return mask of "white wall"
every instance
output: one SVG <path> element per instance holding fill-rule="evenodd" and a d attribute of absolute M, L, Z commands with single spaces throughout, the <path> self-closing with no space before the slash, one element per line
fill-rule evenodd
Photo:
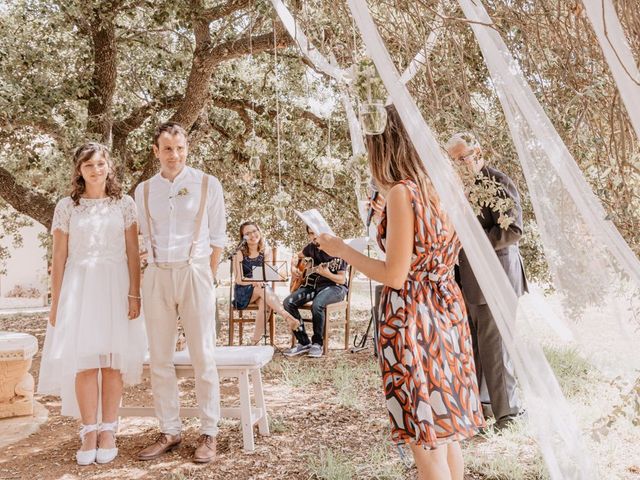
<path fill-rule="evenodd" d="M 11 244 L 11 238 L 0 238 L 1 246 L 9 248 L 10 256 L 5 265 L 6 275 L 0 275 L 0 308 L 14 308 L 24 306 L 45 306 L 48 279 L 46 259 L 46 250 L 40 246 L 38 235 L 46 231 L 42 225 L 34 221 L 32 226 L 21 229 L 24 244 L 19 248 L 14 248 Z M 43 294 L 37 299 L 20 299 L 6 298 L 7 293 L 17 285 L 25 287 L 35 287 Z"/>

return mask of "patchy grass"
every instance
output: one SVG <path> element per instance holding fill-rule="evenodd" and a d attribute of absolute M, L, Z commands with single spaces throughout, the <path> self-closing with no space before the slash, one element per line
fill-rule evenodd
<path fill-rule="evenodd" d="M 379 370 L 376 359 L 368 356 L 368 360 L 362 363 L 353 363 L 341 362 L 331 371 L 331 381 L 333 386 L 336 390 L 336 396 L 338 403 L 348 408 L 362 409 L 364 405 L 363 400 L 363 394 L 375 388 L 379 388 L 381 384 Z"/>
<path fill-rule="evenodd" d="M 598 381 L 598 372 L 585 358 L 580 355 L 578 351 L 572 348 L 558 348 L 551 346 L 544 346 L 544 352 L 546 357 L 557 378 L 563 392 L 568 398 L 580 397 L 592 392 L 593 387 Z"/>
<path fill-rule="evenodd" d="M 355 476 L 356 468 L 353 462 L 345 455 L 339 452 L 335 452 L 330 449 L 322 449 L 319 455 L 308 456 L 309 464 L 309 470 L 312 479 L 323 480 L 352 480 Z"/>
<path fill-rule="evenodd" d="M 283 433 L 287 431 L 285 420 L 280 416 L 268 416 L 269 429 L 272 434 L 278 434 Z"/>
<path fill-rule="evenodd" d="M 400 460 L 397 450 L 385 439 L 383 438 L 378 440 L 371 449 L 369 454 L 365 461 L 356 467 L 357 473 L 357 478 L 366 478 L 374 480 L 401 480 L 406 478 L 407 473 L 407 469 Z"/>
<path fill-rule="evenodd" d="M 403 465 L 395 448 L 384 438 L 374 438 L 372 447 L 360 453 L 367 454 L 356 458 L 350 457 L 335 449 L 322 449 L 318 456 L 308 456 L 310 477 L 319 480 L 365 479 L 370 480 L 403 480 L 412 476 L 408 468 Z"/>
<path fill-rule="evenodd" d="M 292 388 L 302 388 L 323 383 L 326 379 L 326 369 L 324 364 L 320 362 L 309 362 L 306 358 L 286 360 L 280 363 L 282 378 L 285 384 Z"/>

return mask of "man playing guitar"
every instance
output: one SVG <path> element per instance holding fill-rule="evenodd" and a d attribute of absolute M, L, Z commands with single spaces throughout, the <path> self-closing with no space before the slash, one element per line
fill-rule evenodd
<path fill-rule="evenodd" d="M 346 285 L 347 277 L 346 273 L 347 265 L 343 260 L 330 256 L 320 249 L 315 242 L 316 234 L 307 226 L 307 231 L 310 241 L 292 262 L 292 273 L 295 281 L 304 274 L 300 272 L 298 265 L 300 259 L 309 258 L 313 261 L 313 272 L 301 282 L 301 286 L 294 291 L 284 300 L 283 305 L 286 311 L 299 320 L 299 325 L 290 325 L 297 340 L 297 344 L 283 353 L 287 356 L 293 356 L 305 354 L 315 358 L 321 357 L 323 352 L 323 336 L 325 324 L 325 306 L 343 300 L 346 296 L 348 285 Z M 312 300 L 313 335 L 310 341 L 301 318 L 299 308 Z M 310 268 L 305 268 L 306 272 Z"/>

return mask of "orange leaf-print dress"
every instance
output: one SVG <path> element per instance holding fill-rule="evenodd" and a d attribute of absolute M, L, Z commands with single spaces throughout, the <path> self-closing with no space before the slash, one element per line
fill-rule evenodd
<path fill-rule="evenodd" d="M 381 296 L 378 348 L 387 407 L 392 428 L 391 437 L 394 442 L 401 444 L 412 442 L 429 449 L 473 436 L 484 424 L 473 358 L 471 337 L 464 303 L 461 292 L 454 278 L 453 269 L 460 250 L 460 243 L 456 234 L 448 231 L 438 202 L 423 202 L 416 183 L 410 180 L 400 181 L 409 191 L 415 215 L 415 232 L 413 256 L 408 277 L 402 289 L 396 290 L 385 287 Z M 384 251 L 387 225 L 385 209 L 378 230 L 378 242 Z"/>

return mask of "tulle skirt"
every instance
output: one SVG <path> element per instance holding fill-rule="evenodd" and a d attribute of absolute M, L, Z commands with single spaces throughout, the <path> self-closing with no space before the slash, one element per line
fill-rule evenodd
<path fill-rule="evenodd" d="M 143 318 L 128 320 L 128 302 L 129 278 L 126 261 L 116 261 L 86 260 L 80 263 L 68 263 L 65 269 L 58 307 L 56 327 L 48 326 L 42 356 L 37 393 L 61 396 L 62 403 L 62 415 L 80 417 L 75 392 L 75 377 L 78 372 L 89 369 L 108 368 L 119 370 L 126 385 L 140 383 L 144 356 L 147 349 Z"/>

